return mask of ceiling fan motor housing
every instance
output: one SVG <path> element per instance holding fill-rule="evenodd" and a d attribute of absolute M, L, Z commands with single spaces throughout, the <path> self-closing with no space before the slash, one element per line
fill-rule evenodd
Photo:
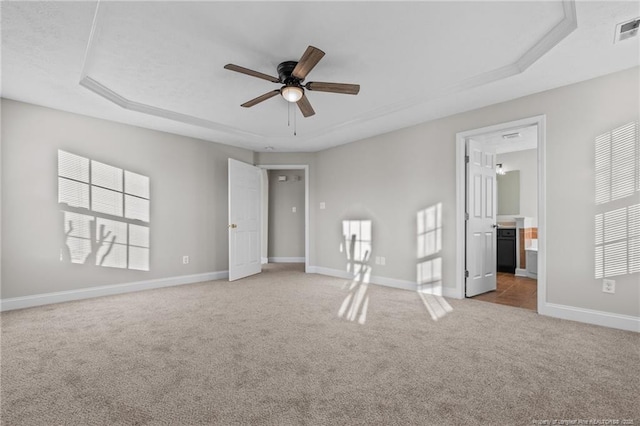
<path fill-rule="evenodd" d="M 278 73 L 280 81 L 284 84 L 289 85 L 294 85 L 299 86 L 303 79 L 299 79 L 291 75 L 298 62 L 294 61 L 286 61 L 279 64 L 277 68 Z"/>

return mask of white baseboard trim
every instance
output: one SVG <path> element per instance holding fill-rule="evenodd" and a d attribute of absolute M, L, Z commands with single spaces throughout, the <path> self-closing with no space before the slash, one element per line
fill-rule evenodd
<path fill-rule="evenodd" d="M 593 310 L 569 306 L 550 303 L 546 303 L 540 308 L 539 306 L 538 312 L 543 315 L 586 323 L 629 331 L 640 332 L 640 317 L 636 317 Z"/>
<path fill-rule="evenodd" d="M 303 257 L 269 257 L 268 260 L 269 263 L 305 263 L 305 258 Z"/>
<path fill-rule="evenodd" d="M 417 291 L 417 283 L 410 281 L 384 277 L 380 276 L 370 276 L 369 283 L 406 290 Z M 317 266 L 310 266 L 308 269 L 308 273 L 313 273 L 335 277 L 349 280 L 353 279 L 353 275 L 347 271 Z M 442 292 L 444 297 L 457 298 L 455 289 L 443 287 Z"/>
<path fill-rule="evenodd" d="M 268 258 L 266 257 L 261 257 L 261 264 L 265 264 L 269 263 Z"/>
<path fill-rule="evenodd" d="M 65 291 L 39 294 L 29 296 L 10 298 L 0 300 L 0 311 L 6 311 L 64 302 L 139 291 L 194 283 L 228 278 L 228 271 L 213 272 L 157 279 L 128 283 L 109 285 Z"/>
<path fill-rule="evenodd" d="M 527 277 L 528 271 L 525 269 L 516 268 L 515 272 L 515 276 L 526 277 Z"/>

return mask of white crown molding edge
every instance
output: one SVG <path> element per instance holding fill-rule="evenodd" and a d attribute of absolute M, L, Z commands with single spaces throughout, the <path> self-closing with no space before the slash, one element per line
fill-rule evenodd
<path fill-rule="evenodd" d="M 564 18 L 518 59 L 513 63 L 478 75 L 464 80 L 456 84 L 385 106 L 380 107 L 352 119 L 310 134 L 303 138 L 307 141 L 329 135 L 349 126 L 360 125 L 383 116 L 395 113 L 462 90 L 467 90 L 516 75 L 523 72 L 577 28 L 577 22 L 575 6 L 575 0 L 562 0 Z M 100 14 L 100 3 L 98 1 L 81 73 L 80 85 L 123 108 L 134 111 L 192 125 L 222 132 L 239 137 L 250 137 L 262 140 L 276 140 L 281 138 L 270 136 L 263 136 L 209 120 L 160 108 L 134 101 L 128 99 L 92 78 L 88 74 L 89 65 L 93 62 L 95 55 L 95 41 L 99 36 L 101 25 Z"/>
<path fill-rule="evenodd" d="M 88 71 L 95 58 L 95 45 L 101 31 L 102 23 L 100 16 L 104 14 L 101 2 L 97 2 L 91 29 L 84 57 L 79 84 L 89 90 L 107 100 L 125 109 L 154 116 L 226 133 L 238 137 L 249 137 L 260 140 L 263 136 L 226 125 L 213 121 L 156 107 L 128 99 L 90 76 Z"/>
<path fill-rule="evenodd" d="M 37 294 L 28 296 L 0 299 L 0 312 L 71 301 L 80 300 L 104 296 L 121 294 L 153 289 L 224 279 L 228 278 L 228 271 L 218 271 L 212 272 L 156 279 L 127 283 L 109 285 L 86 288 L 57 292 Z"/>
<path fill-rule="evenodd" d="M 94 79 L 87 75 L 80 80 L 79 84 L 87 89 L 119 106 L 124 109 L 146 114 L 179 122 L 222 132 L 238 137 L 261 139 L 262 137 L 255 133 L 246 131 L 209 120 L 156 107 L 127 99 L 121 95 Z"/>
<path fill-rule="evenodd" d="M 577 19 L 575 5 L 575 0 L 563 0 L 562 3 L 564 14 L 564 19 L 562 20 L 546 34 L 532 47 L 515 62 L 521 72 L 525 71 L 529 67 L 543 56 L 577 28 Z"/>
<path fill-rule="evenodd" d="M 385 277 L 379 276 L 371 276 L 367 284 L 373 284 L 404 290 L 417 291 L 417 283 L 411 281 Z M 322 275 L 349 280 L 354 280 L 353 274 L 343 270 L 340 270 L 318 266 L 310 266 L 307 272 Z M 455 291 L 455 289 L 451 289 L 446 287 L 442 287 L 442 297 L 457 298 Z"/>
<path fill-rule="evenodd" d="M 577 21 L 575 9 L 575 0 L 562 0 L 565 17 L 515 62 L 461 81 L 453 85 L 402 101 L 375 109 L 351 120 L 336 125 L 323 131 L 318 132 L 308 135 L 310 139 L 328 135 L 345 127 L 360 124 L 419 105 L 444 96 L 481 86 L 519 74 L 523 72 L 577 28 Z"/>

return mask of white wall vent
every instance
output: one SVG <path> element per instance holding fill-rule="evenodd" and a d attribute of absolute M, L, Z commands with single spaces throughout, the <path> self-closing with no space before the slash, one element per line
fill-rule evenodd
<path fill-rule="evenodd" d="M 640 18 L 636 18 L 634 19 L 620 23 L 616 26 L 616 28 L 614 43 L 628 39 L 637 36 L 640 23 Z"/>

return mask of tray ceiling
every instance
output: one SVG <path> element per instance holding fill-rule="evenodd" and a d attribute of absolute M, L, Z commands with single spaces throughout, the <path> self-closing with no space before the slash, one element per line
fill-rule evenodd
<path fill-rule="evenodd" d="M 271 145 L 277 151 L 314 151 L 440 117 L 638 65 L 638 39 L 612 44 L 615 24 L 639 15 L 637 2 L 476 2 L 100 2 L 3 2 L 2 7 L 2 96 L 12 99 L 257 150 Z M 246 110 L 239 104 L 280 86 L 223 69 L 230 62 L 277 77 L 276 66 L 282 61 L 297 60 L 308 45 L 316 46 L 327 53 L 306 80 L 361 84 L 359 96 L 314 92 L 306 93 L 317 114 L 304 119 L 296 108 L 297 137 L 288 123 L 288 103 L 278 96 Z"/>

